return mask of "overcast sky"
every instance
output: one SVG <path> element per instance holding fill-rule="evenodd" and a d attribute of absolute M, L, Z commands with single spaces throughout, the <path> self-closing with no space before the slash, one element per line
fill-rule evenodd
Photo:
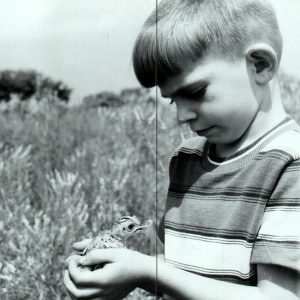
<path fill-rule="evenodd" d="M 0 69 L 34 69 L 55 79 L 61 79 L 74 89 L 73 95 L 75 99 L 79 99 L 83 96 L 103 90 L 110 90 L 117 91 L 125 87 L 134 87 L 138 86 L 133 73 L 131 63 L 131 53 L 135 38 L 145 19 L 155 7 L 155 0 L 0 0 Z M 300 11 L 300 0 L 272 0 L 276 8 L 284 37 L 285 43 L 282 67 L 285 71 L 300 77 L 300 23 L 299 19 Z"/>

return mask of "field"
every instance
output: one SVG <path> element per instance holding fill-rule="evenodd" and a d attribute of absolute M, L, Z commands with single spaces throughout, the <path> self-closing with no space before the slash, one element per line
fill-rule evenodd
<path fill-rule="evenodd" d="M 110 225 L 113 220 L 122 215 L 135 215 L 144 221 L 152 219 L 155 227 L 156 215 L 161 216 L 168 183 L 168 161 L 173 151 L 183 138 L 190 136 L 184 128 L 179 128 L 174 121 L 174 113 L 161 103 L 157 112 L 155 102 L 147 93 L 120 107 L 108 107 L 92 108 L 84 106 L 72 107 L 58 103 L 14 101 L 8 104 L 0 103 L 0 282 L 0 300 L 39 299 L 68 299 L 62 283 L 63 261 L 72 252 L 71 243 L 95 235 L 98 231 Z M 299 122 L 299 104 L 293 99 L 299 99 L 299 82 L 285 75 L 282 86 L 287 109 Z M 154 254 L 157 247 L 154 228 L 152 233 L 133 239 L 129 246 L 149 254 Z M 146 296 L 138 292 L 127 298 L 134 299 L 142 299 Z"/>
<path fill-rule="evenodd" d="M 144 221 L 150 219 L 155 221 L 157 197 L 164 198 L 166 191 L 167 164 L 172 148 L 157 159 L 156 137 L 155 103 L 151 97 L 145 96 L 139 104 L 135 101 L 119 107 L 109 108 L 70 107 L 57 103 L 37 103 L 33 101 L 24 103 L 17 101 L 1 105 L 0 132 L 0 202 L 0 300 L 23 299 L 67 299 L 62 283 L 63 261 L 71 252 L 71 243 L 95 235 L 98 231 L 110 225 L 113 220 L 122 215 L 135 215 Z M 156 244 L 154 232 L 131 241 L 130 246 L 146 253 L 155 253 Z M 166 124 L 160 123 L 161 146 L 165 149 Z M 157 212 L 161 215 L 162 208 Z"/>

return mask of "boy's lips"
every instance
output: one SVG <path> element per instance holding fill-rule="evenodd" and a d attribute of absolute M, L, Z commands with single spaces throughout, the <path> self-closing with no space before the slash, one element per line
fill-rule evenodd
<path fill-rule="evenodd" d="M 195 133 L 200 136 L 205 136 L 213 127 L 214 126 L 203 129 L 199 130 L 194 130 Z"/>

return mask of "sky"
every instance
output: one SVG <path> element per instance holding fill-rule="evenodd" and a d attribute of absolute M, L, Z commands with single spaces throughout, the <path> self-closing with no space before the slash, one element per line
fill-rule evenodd
<path fill-rule="evenodd" d="M 125 88 L 138 86 L 132 69 L 131 54 L 135 39 L 146 18 L 155 7 L 155 0 L 0 0 L 0 69 L 33 69 L 56 80 L 61 80 L 73 89 L 73 101 L 77 102 L 84 96 L 105 90 L 116 91 Z M 282 64 L 282 68 L 288 73 L 300 77 L 300 23 L 299 19 L 300 11 L 300 0 L 272 0 L 276 9 L 285 43 Z"/>

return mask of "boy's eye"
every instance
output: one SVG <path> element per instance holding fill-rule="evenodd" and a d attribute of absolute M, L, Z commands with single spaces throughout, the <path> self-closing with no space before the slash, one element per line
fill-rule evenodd
<path fill-rule="evenodd" d="M 201 88 L 201 89 L 194 92 L 187 93 L 186 96 L 188 99 L 197 100 L 203 98 L 206 92 L 206 87 L 205 87 Z"/>
<path fill-rule="evenodd" d="M 189 90 L 183 91 L 175 97 L 179 97 L 191 100 L 198 100 L 203 98 L 206 92 L 207 88 L 207 86 L 205 86 L 199 89 L 194 89 L 190 91 Z M 173 104 L 175 102 L 173 98 L 171 98 L 170 104 Z"/>

